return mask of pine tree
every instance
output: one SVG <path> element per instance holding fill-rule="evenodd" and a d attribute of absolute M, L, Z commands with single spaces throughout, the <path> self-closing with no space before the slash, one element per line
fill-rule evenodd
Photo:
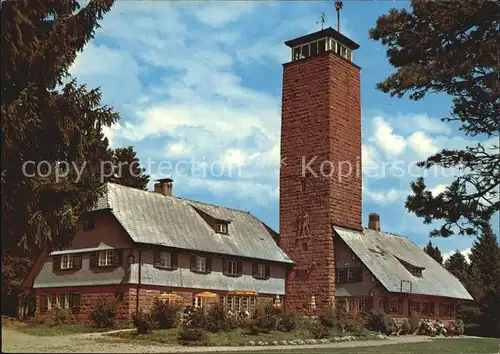
<path fill-rule="evenodd" d="M 439 263 L 442 264 L 443 260 L 443 258 L 441 252 L 437 246 L 433 246 L 431 241 L 429 240 L 428 244 L 424 248 L 423 250 L 430 256 Z"/>
<path fill-rule="evenodd" d="M 114 0 L 91 0 L 81 9 L 77 0 L 14 0 L 2 1 L 0 10 L 2 19 L 2 92 L 1 103 L 2 125 L 2 168 L 1 172 L 2 198 L 2 234 L 3 262 L 2 309 L 6 309 L 5 299 L 14 297 L 26 259 L 33 261 L 30 255 L 35 255 L 45 248 L 58 248 L 70 244 L 76 221 L 83 211 L 91 209 L 102 193 L 101 162 L 111 158 L 107 140 L 102 133 L 102 126 L 110 126 L 120 118 L 111 108 L 100 105 L 101 94 L 98 89 L 89 90 L 84 86 L 79 86 L 68 72 L 77 55 L 92 37 L 99 21 L 112 7 Z M 11 274 L 16 274 L 16 279 L 11 279 Z"/>
<path fill-rule="evenodd" d="M 149 175 L 145 174 L 145 169 L 141 167 L 135 151 L 134 151 L 132 146 L 125 148 L 118 148 L 114 150 L 113 155 L 114 168 L 115 168 L 114 174 L 110 179 L 110 181 L 116 183 L 135 188 L 146 190 L 150 177 Z"/>
<path fill-rule="evenodd" d="M 479 324 L 484 334 L 500 336 L 500 247 L 498 242 L 490 227 L 485 227 L 482 233 L 472 245 L 470 258 L 471 262 L 470 271 L 470 288 L 476 301 L 479 305 L 481 314 Z"/>
<path fill-rule="evenodd" d="M 460 124 L 460 131 L 469 136 L 484 136 L 492 141 L 499 136 L 500 124 L 497 111 L 500 100 L 497 73 L 499 69 L 498 30 L 500 15 L 497 2 L 488 0 L 465 0 L 443 1 L 411 0 L 412 11 L 391 9 L 389 14 L 379 17 L 375 27 L 370 32 L 370 36 L 388 47 L 387 54 L 389 61 L 398 70 L 376 86 L 392 96 L 402 97 L 409 92 L 410 99 L 419 100 L 429 93 L 442 92 L 453 96 L 451 115 L 442 120 Z M 407 199 L 406 208 L 423 219 L 426 224 L 439 220 L 443 223 L 440 227 L 431 231 L 431 235 L 447 237 L 455 233 L 466 235 L 476 234 L 481 228 L 486 226 L 491 218 L 500 208 L 499 188 L 500 182 L 500 157 L 498 143 L 491 147 L 479 144 L 461 149 L 445 149 L 419 163 L 420 167 L 429 168 L 436 167 L 461 169 L 463 173 L 455 178 L 442 194 L 434 195 L 428 190 L 423 177 L 411 183 L 412 193 Z"/>
<path fill-rule="evenodd" d="M 467 287 L 469 278 L 468 279 L 469 269 L 469 265 L 466 260 L 465 256 L 457 250 L 454 254 L 453 254 L 446 260 L 444 264 L 445 268 L 457 278 L 463 285 Z"/>

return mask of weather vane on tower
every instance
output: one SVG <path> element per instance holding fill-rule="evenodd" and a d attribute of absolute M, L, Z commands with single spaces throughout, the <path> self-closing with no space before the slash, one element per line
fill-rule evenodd
<path fill-rule="evenodd" d="M 324 12 L 322 12 L 320 19 L 320 21 L 317 21 L 316 24 L 322 23 L 321 24 L 321 30 L 323 30 L 324 24 L 326 21 L 326 16 Z"/>
<path fill-rule="evenodd" d="M 337 14 L 337 31 L 340 32 L 340 11 L 343 7 L 343 1 L 341 0 L 335 0 L 335 7 Z"/>

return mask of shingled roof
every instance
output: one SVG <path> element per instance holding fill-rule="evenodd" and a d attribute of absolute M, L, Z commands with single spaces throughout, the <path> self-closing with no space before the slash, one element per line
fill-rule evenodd
<path fill-rule="evenodd" d="M 113 214 L 135 242 L 227 255 L 244 257 L 284 263 L 293 263 L 287 255 L 281 250 L 264 224 L 254 216 L 247 212 L 159 194 L 132 188 L 108 182 L 105 187 L 105 193 L 94 210 L 110 209 Z M 200 209 L 220 219 L 230 221 L 228 228 L 228 235 L 219 234 L 214 231 L 194 208 Z"/>
<path fill-rule="evenodd" d="M 417 294 L 439 296 L 467 300 L 474 300 L 459 280 L 409 239 L 404 237 L 369 229 L 365 229 L 361 232 L 338 227 L 334 227 L 334 231 L 348 246 L 389 292 L 401 292 L 401 281 L 411 281 L 411 293 Z M 413 276 L 404 265 L 404 263 L 423 269 L 422 276 Z"/>

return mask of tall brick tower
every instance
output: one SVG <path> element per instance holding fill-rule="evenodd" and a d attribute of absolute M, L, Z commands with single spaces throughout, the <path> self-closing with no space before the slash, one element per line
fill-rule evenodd
<path fill-rule="evenodd" d="M 331 27 L 323 30 L 284 42 L 292 51 L 291 62 L 284 64 L 282 103 L 280 193 L 280 247 L 295 261 L 295 267 L 288 273 L 285 304 L 287 310 L 296 313 L 311 314 L 315 301 L 317 309 L 325 309 L 335 300 L 335 257 L 332 225 L 361 230 L 361 196 L 362 192 L 361 165 L 361 119 L 360 96 L 360 68 L 352 63 L 352 52 L 360 46 Z"/>

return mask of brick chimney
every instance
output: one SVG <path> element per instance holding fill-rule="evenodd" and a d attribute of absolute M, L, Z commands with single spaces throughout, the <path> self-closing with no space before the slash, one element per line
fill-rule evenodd
<path fill-rule="evenodd" d="M 380 215 L 377 213 L 370 213 L 369 216 L 368 229 L 373 229 L 371 230 L 379 231 L 381 230 L 380 223 Z"/>
<path fill-rule="evenodd" d="M 155 193 L 158 193 L 167 196 L 172 196 L 173 180 L 174 179 L 167 178 L 163 178 L 165 179 L 160 179 L 155 182 L 158 182 L 154 184 L 154 189 Z"/>

